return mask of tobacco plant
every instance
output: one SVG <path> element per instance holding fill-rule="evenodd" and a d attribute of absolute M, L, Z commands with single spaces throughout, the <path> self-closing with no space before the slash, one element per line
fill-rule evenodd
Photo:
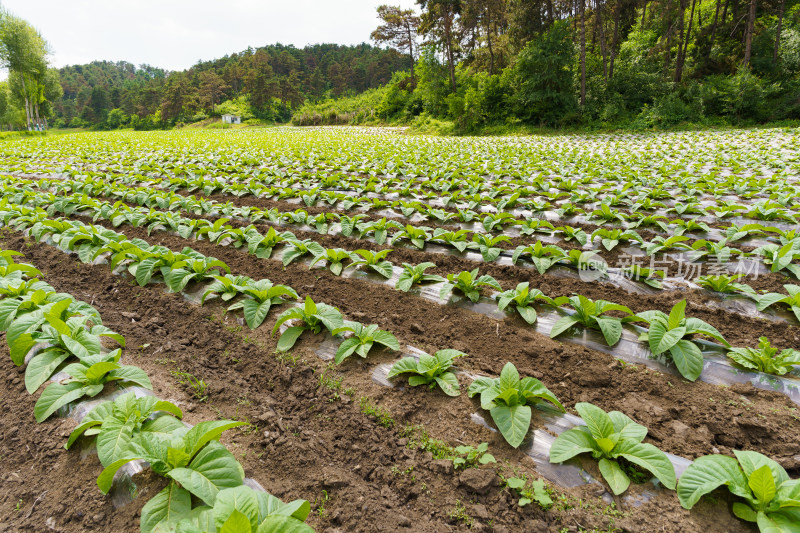
<path fill-rule="evenodd" d="M 160 400 L 153 396 L 136 397 L 135 392 L 129 392 L 119 396 L 113 400 L 102 402 L 91 410 L 71 433 L 64 447 L 68 450 L 79 437 L 96 437 L 96 447 L 99 460 L 104 467 L 121 458 L 120 455 L 126 451 L 134 435 L 143 432 L 149 432 L 165 435 L 185 427 L 180 420 L 183 411 L 170 402 Z M 161 415 L 154 419 L 155 414 Z"/>
<path fill-rule="evenodd" d="M 457 358 L 467 356 L 462 352 L 452 349 L 438 350 L 433 356 L 425 353 L 420 354 L 419 359 L 412 357 L 405 357 L 396 362 L 388 372 L 388 378 L 406 374 L 410 374 L 408 381 L 410 386 L 428 385 L 431 390 L 437 386 L 448 396 L 460 396 L 460 390 L 457 377 L 450 369 Z"/>
<path fill-rule="evenodd" d="M 246 323 L 250 329 L 255 329 L 262 324 L 272 306 L 281 304 L 290 301 L 296 301 L 299 297 L 293 288 L 283 285 L 274 285 L 268 278 L 257 281 L 249 280 L 241 286 L 239 292 L 244 297 L 228 307 L 226 312 L 242 309 Z"/>
<path fill-rule="evenodd" d="M 453 290 L 457 290 L 461 292 L 475 304 L 480 298 L 482 289 L 487 286 L 501 292 L 502 289 L 498 282 L 490 275 L 486 275 L 478 276 L 478 268 L 471 271 L 463 271 L 458 274 L 448 274 L 447 278 L 447 282 L 440 291 L 440 298 L 447 299 Z"/>
<path fill-rule="evenodd" d="M 47 386 L 34 406 L 34 415 L 37 422 L 41 423 L 61 407 L 84 396 L 93 397 L 102 392 L 105 384 L 114 381 L 123 381 L 140 386 L 147 389 L 153 389 L 150 381 L 145 372 L 139 367 L 119 364 L 121 349 L 105 354 L 98 354 L 82 358 L 80 362 L 67 365 L 63 370 L 69 377 Z"/>
<path fill-rule="evenodd" d="M 757 348 L 730 348 L 726 355 L 734 362 L 745 368 L 776 375 L 783 375 L 793 370 L 794 366 L 800 365 L 800 351 L 791 348 L 783 350 L 779 353 L 777 348 L 773 348 L 767 338 L 763 336 L 759 338 L 759 343 Z"/>
<path fill-rule="evenodd" d="M 323 253 L 315 255 L 315 257 L 309 266 L 312 266 L 321 261 L 325 261 L 329 270 L 336 276 L 340 276 L 344 267 L 344 262 L 352 259 L 351 253 L 341 248 L 337 248 L 333 249 L 324 249 Z"/>
<path fill-rule="evenodd" d="M 626 491 L 630 484 L 630 479 L 618 462 L 620 458 L 651 472 L 666 488 L 674 490 L 676 485 L 676 475 L 672 464 L 666 454 L 651 444 L 642 442 L 647 434 L 647 428 L 635 422 L 621 412 L 613 411 L 607 413 L 600 408 L 590 403 L 577 403 L 575 407 L 586 425 L 569 429 L 557 437 L 550 448 L 550 463 L 561 463 L 583 453 L 591 453 L 593 458 L 598 460 L 599 470 L 614 494 L 619 495 Z"/>
<path fill-rule="evenodd" d="M 757 301 L 757 310 L 762 311 L 776 304 L 786 304 L 794 314 L 800 323 L 800 286 L 796 285 L 787 284 L 783 286 L 789 295 L 785 295 L 778 293 L 768 293 L 759 297 Z"/>
<path fill-rule="evenodd" d="M 277 351 L 287 351 L 292 348 L 301 334 L 305 331 L 310 331 L 314 334 L 319 334 L 324 326 L 332 333 L 343 326 L 343 318 L 338 309 L 323 303 L 316 303 L 307 295 L 303 306 L 290 308 L 279 315 L 272 332 L 273 337 L 284 322 L 291 320 L 297 320 L 301 324 L 292 326 L 282 333 L 278 340 Z"/>
<path fill-rule="evenodd" d="M 690 509 L 705 495 L 724 485 L 737 498 L 732 507 L 734 515 L 743 520 L 755 523 L 761 533 L 795 533 L 800 530 L 800 480 L 790 479 L 785 469 L 776 462 L 757 452 L 734 450 L 735 459 L 725 455 L 708 455 L 697 458 L 680 477 L 677 487 L 678 498 L 683 508 Z"/>
<path fill-rule="evenodd" d="M 682 300 L 672 308 L 669 315 L 657 310 L 647 311 L 637 314 L 635 318 L 643 320 L 649 324 L 649 330 L 639 336 L 640 340 L 647 341 L 651 350 L 654 355 L 668 354 L 683 377 L 694 382 L 701 374 L 703 367 L 703 354 L 698 345 L 692 340 L 694 335 L 704 335 L 714 339 L 726 346 L 730 346 L 716 329 L 702 320 L 685 316 L 686 300 Z"/>
<path fill-rule="evenodd" d="M 387 249 L 376 252 L 364 249 L 360 249 L 354 251 L 351 255 L 352 262 L 346 268 L 357 268 L 362 265 L 376 272 L 387 279 L 392 277 L 393 272 L 393 266 L 391 262 L 385 259 L 388 254 L 393 250 Z"/>
<path fill-rule="evenodd" d="M 554 395 L 537 379 L 530 377 L 520 379 L 518 371 L 513 364 L 509 362 L 503 368 L 498 378 L 480 377 L 474 380 L 467 391 L 470 398 L 480 394 L 481 408 L 489 411 L 500 432 L 512 447 L 517 448 L 521 444 L 528 432 L 532 415 L 531 406 L 542 400 L 548 401 L 560 410 L 565 411 L 563 407 Z"/>
<path fill-rule="evenodd" d="M 499 310 L 506 310 L 510 304 L 528 324 L 534 324 L 537 318 L 537 313 L 533 305 L 540 302 L 555 306 L 554 300 L 547 296 L 538 289 L 531 289 L 528 282 L 521 282 L 515 288 L 496 295 Z"/>
<path fill-rule="evenodd" d="M 390 350 L 399 351 L 400 347 L 398 342 L 394 335 L 387 331 L 380 330 L 378 325 L 372 324 L 366 326 L 360 323 L 344 320 L 343 326 L 332 331 L 332 335 L 339 335 L 346 332 L 352 332 L 351 336 L 343 340 L 336 352 L 334 360 L 337 365 L 342 363 L 346 358 L 353 354 L 356 354 L 365 359 L 375 343 L 382 345 Z"/>
<path fill-rule="evenodd" d="M 406 263 L 402 263 L 403 272 L 401 273 L 395 286 L 396 289 L 407 293 L 414 285 L 419 284 L 443 282 L 447 280 L 441 276 L 432 274 L 425 274 L 425 270 L 436 267 L 435 263 L 424 262 L 417 265 L 413 265 Z"/>
<path fill-rule="evenodd" d="M 576 312 L 562 317 L 555 323 L 550 333 L 550 338 L 555 338 L 577 324 L 583 325 L 585 327 L 601 331 L 608 346 L 614 346 L 622 336 L 622 323 L 632 321 L 633 313 L 628 307 L 603 300 L 591 300 L 581 295 L 568 297 L 562 296 L 553 300 L 555 305 L 570 305 Z M 628 316 L 621 318 L 605 314 L 614 311 L 623 313 Z"/>

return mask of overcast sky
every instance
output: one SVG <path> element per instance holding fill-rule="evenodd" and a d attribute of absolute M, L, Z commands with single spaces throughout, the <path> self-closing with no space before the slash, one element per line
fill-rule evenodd
<path fill-rule="evenodd" d="M 6 10 L 26 20 L 40 31 L 53 50 L 52 64 L 57 67 L 73 64 L 81 64 L 96 60 L 127 61 L 136 65 L 145 63 L 170 70 L 183 70 L 202 60 L 211 60 L 252 47 L 278 43 L 301 46 L 318 43 L 356 44 L 369 41 L 369 34 L 378 24 L 375 7 L 384 3 L 412 8 L 414 0 L 0 0 Z"/>

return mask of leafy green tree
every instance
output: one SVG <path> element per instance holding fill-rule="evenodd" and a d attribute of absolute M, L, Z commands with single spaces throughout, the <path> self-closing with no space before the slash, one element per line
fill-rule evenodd
<path fill-rule="evenodd" d="M 575 114 L 577 110 L 577 104 L 573 88 L 573 46 L 568 24 L 565 20 L 554 24 L 548 31 L 529 43 L 519 55 L 511 73 L 513 86 L 515 90 L 516 112 L 519 117 L 533 123 L 556 124 Z"/>

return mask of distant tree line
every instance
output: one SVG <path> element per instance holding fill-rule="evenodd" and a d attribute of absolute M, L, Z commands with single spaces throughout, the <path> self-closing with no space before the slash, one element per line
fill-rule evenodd
<path fill-rule="evenodd" d="M 110 129 L 126 126 L 142 129 L 166 128 L 181 123 L 195 122 L 225 113 L 237 114 L 243 118 L 283 122 L 288 121 L 294 110 L 304 103 L 356 94 L 388 83 L 395 71 L 409 69 L 409 60 L 396 51 L 365 44 L 354 46 L 320 44 L 300 49 L 292 46 L 273 45 L 245 51 L 215 60 L 200 62 L 186 71 L 170 72 L 146 65 L 137 67 L 127 62 L 99 62 L 65 67 L 59 70 L 64 95 L 54 105 L 59 126 Z"/>
<path fill-rule="evenodd" d="M 351 121 L 412 121 L 427 117 L 450 119 L 462 131 L 479 130 L 487 126 L 521 123 L 552 126 L 598 124 L 650 127 L 668 126 L 684 122 L 739 123 L 800 119 L 800 0 L 417 0 L 419 12 L 386 5 L 377 8 L 381 23 L 372 35 L 373 41 L 390 46 L 413 62 L 407 73 L 396 75 L 391 83 L 356 104 L 353 99 L 305 105 L 293 117 L 296 123 L 325 123 Z"/>

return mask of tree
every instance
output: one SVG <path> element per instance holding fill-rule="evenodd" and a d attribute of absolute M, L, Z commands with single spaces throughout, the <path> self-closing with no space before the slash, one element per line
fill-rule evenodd
<path fill-rule="evenodd" d="M 556 124 L 573 115 L 576 110 L 576 104 L 573 86 L 573 68 L 574 56 L 572 38 L 567 21 L 557 21 L 548 31 L 532 41 L 521 51 L 513 68 L 513 83 L 515 92 L 517 115 L 531 122 L 549 124 Z"/>
<path fill-rule="evenodd" d="M 407 50 L 410 61 L 411 83 L 416 85 L 415 73 L 414 69 L 416 60 L 415 50 L 420 24 L 420 19 L 413 10 L 404 10 L 396 6 L 382 5 L 377 8 L 378 17 L 384 22 L 371 33 L 371 39 L 378 43 L 384 43 L 400 51 Z"/>
<path fill-rule="evenodd" d="M 443 45 L 447 60 L 452 92 L 456 92 L 455 63 L 455 28 L 456 18 L 459 14 L 461 9 L 461 0 L 417 0 L 418 4 L 425 10 L 421 20 L 420 30 L 424 33 L 434 35 L 436 42 Z"/>
<path fill-rule="evenodd" d="M 223 93 L 231 88 L 225 83 L 224 79 L 213 71 L 204 71 L 199 74 L 199 97 L 201 104 L 208 106 L 213 114 L 215 105 L 222 100 Z"/>
<path fill-rule="evenodd" d="M 39 89 L 47 69 L 47 56 L 49 51 L 46 43 L 39 33 L 25 21 L 17 17 L 5 14 L 0 25 L 0 63 L 12 73 L 18 76 L 21 89 L 20 94 L 24 103 L 27 125 L 30 130 L 32 122 L 39 125 L 38 119 Z"/>

